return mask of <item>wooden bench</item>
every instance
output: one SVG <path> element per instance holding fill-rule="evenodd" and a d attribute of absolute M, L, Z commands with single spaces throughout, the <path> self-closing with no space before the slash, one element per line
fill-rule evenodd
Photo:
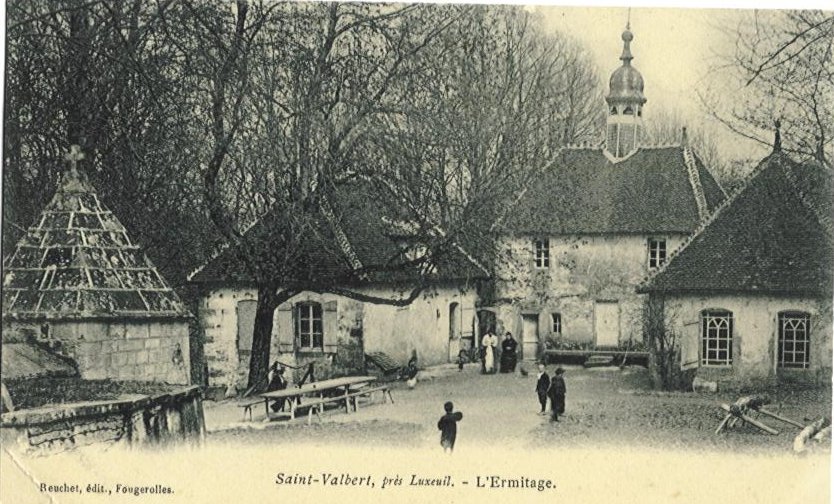
<path fill-rule="evenodd" d="M 358 399 L 361 397 L 371 397 L 374 392 L 382 392 L 383 403 L 387 403 L 389 399 L 392 404 L 394 403 L 388 384 L 367 388 L 361 388 L 353 389 L 346 397 L 353 399 L 354 412 L 358 410 Z"/>
<path fill-rule="evenodd" d="M 237 406 L 243 408 L 243 420 L 245 421 L 248 412 L 250 422 L 252 419 L 252 407 L 256 405 L 260 405 L 264 403 L 264 400 L 261 398 L 251 398 L 248 400 L 242 401 L 237 403 Z"/>
<path fill-rule="evenodd" d="M 252 407 L 257 405 L 261 405 L 265 403 L 265 399 L 259 397 L 257 398 L 250 398 L 246 400 L 240 401 L 237 404 L 238 407 L 243 408 L 243 419 L 245 422 L 247 413 L 251 422 L 253 417 L 252 411 Z M 268 414 L 274 416 L 279 415 L 289 415 L 287 413 L 272 412 Z M 294 399 L 292 398 L 287 398 L 285 404 Z M 283 412 L 283 407 L 281 411 Z"/>
<path fill-rule="evenodd" d="M 309 426 L 312 421 L 312 416 L 315 412 L 321 422 L 321 414 L 326 404 L 331 403 L 345 401 L 346 413 L 349 413 L 350 404 L 352 401 L 354 411 L 358 411 L 358 397 L 369 397 L 376 392 L 382 392 L 383 402 L 387 403 L 389 399 L 392 404 L 394 403 L 388 384 L 379 386 L 367 388 L 359 388 L 347 394 L 310 400 L 303 403 L 300 407 L 309 407 L 307 415 L 307 422 Z"/>
<path fill-rule="evenodd" d="M 327 397 L 322 398 L 307 400 L 297 407 L 309 407 L 307 415 L 307 424 L 310 425 L 311 423 L 313 412 L 317 415 L 321 422 L 321 415 L 325 404 L 346 401 L 346 413 L 349 413 L 349 407 L 347 403 L 349 403 L 350 395 L 343 395 L 339 396 Z"/>

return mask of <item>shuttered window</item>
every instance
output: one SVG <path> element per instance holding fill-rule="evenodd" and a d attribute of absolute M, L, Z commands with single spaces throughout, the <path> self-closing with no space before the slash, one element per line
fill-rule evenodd
<path fill-rule="evenodd" d="M 324 349 L 324 342 L 322 310 L 322 304 L 313 302 L 304 302 L 296 304 L 295 315 L 295 336 L 297 344 L 297 348 L 300 350 Z"/>

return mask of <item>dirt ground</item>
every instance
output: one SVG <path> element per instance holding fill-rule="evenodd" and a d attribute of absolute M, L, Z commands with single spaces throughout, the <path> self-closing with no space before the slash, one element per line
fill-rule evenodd
<path fill-rule="evenodd" d="M 395 403 L 370 405 L 348 415 L 337 409 L 326 412 L 321 423 L 316 420 L 309 427 L 304 421 L 276 422 L 264 428 L 233 428 L 209 433 L 208 443 L 250 443 L 259 445 L 302 442 L 326 445 L 367 445 L 428 448 L 438 444 L 437 420 L 443 413 L 443 402 L 453 400 L 456 410 L 463 412 L 463 420 L 459 423 L 458 444 L 499 446 L 526 449 L 558 447 L 627 447 L 699 450 L 742 453 L 789 453 L 798 428 L 764 416 L 758 418 L 779 431 L 778 435 L 769 435 L 747 425 L 739 425 L 719 435 L 713 433 L 724 414 L 718 404 L 733 402 L 740 394 L 667 393 L 651 391 L 647 369 L 641 367 L 585 369 L 581 367 L 566 367 L 565 379 L 567 386 L 566 413 L 557 424 L 538 414 L 539 406 L 534 393 L 536 375 L 480 375 L 475 365 L 459 373 L 455 370 L 433 379 L 421 380 L 413 391 L 401 383 L 393 384 L 392 392 Z M 831 389 L 776 389 L 766 391 L 771 400 L 769 409 L 804 424 L 831 413 Z M 215 414 L 211 403 L 206 404 L 207 422 Z M 818 449 L 830 451 L 830 445 Z"/>

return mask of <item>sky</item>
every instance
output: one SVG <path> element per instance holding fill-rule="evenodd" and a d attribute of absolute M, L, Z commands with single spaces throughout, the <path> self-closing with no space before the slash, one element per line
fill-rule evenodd
<path fill-rule="evenodd" d="M 644 78 L 647 103 L 644 109 L 644 121 L 651 121 L 653 111 L 679 112 L 689 129 L 704 131 L 717 145 L 722 155 L 727 159 L 758 157 L 767 155 L 764 147 L 736 136 L 705 113 L 699 99 L 698 92 L 706 87 L 710 67 L 718 62 L 717 54 L 724 53 L 733 43 L 732 39 L 718 27 L 733 24 L 744 12 L 736 10 L 645 8 L 631 8 L 630 16 L 631 30 L 634 36 L 631 47 L 634 58 L 632 65 L 640 71 Z M 565 33 L 577 40 L 590 52 L 606 87 L 609 75 L 622 64 L 619 59 L 623 45 L 621 37 L 629 16 L 628 7 L 600 8 L 563 7 L 550 5 L 530 8 L 542 15 L 545 29 Z"/>

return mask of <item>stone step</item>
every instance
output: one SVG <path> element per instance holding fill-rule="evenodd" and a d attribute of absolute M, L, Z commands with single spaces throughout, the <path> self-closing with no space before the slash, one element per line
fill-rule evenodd
<path fill-rule="evenodd" d="M 583 365 L 587 368 L 588 367 L 595 367 L 608 366 L 613 364 L 614 356 L 605 354 L 607 355 L 593 355 L 587 358 Z"/>

